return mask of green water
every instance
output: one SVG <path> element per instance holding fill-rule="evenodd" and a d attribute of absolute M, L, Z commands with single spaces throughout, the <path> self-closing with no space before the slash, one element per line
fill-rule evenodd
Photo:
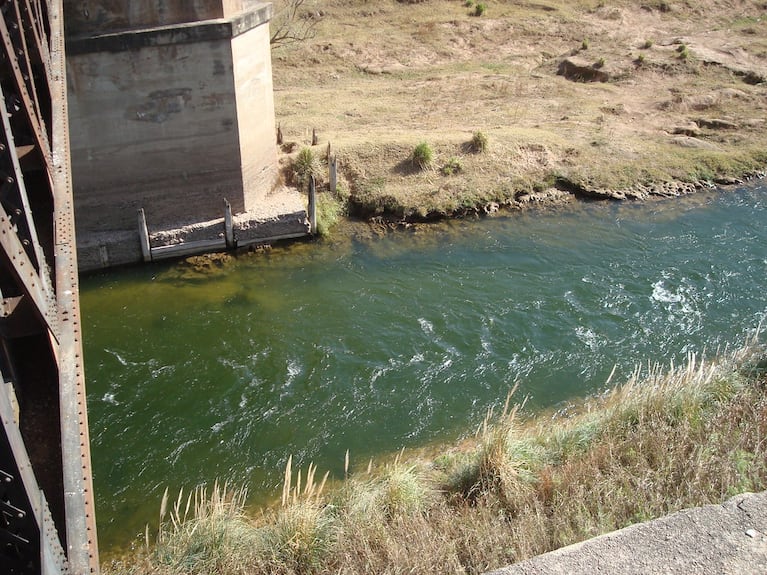
<path fill-rule="evenodd" d="M 84 278 L 81 293 L 98 524 L 103 549 L 124 546 L 157 515 L 162 492 L 221 478 L 248 483 L 255 502 L 277 495 L 288 455 L 303 468 L 311 461 L 339 477 L 347 448 L 358 465 L 397 450 L 455 438 L 474 428 L 491 405 L 500 404 L 516 381 L 532 409 L 556 406 L 601 389 L 615 364 L 617 381 L 640 363 L 679 361 L 692 352 L 714 355 L 719 348 L 739 345 L 767 314 L 763 282 L 767 268 L 767 188 L 760 184 L 729 193 L 707 192 L 687 199 L 643 204 L 588 204 L 561 212 L 527 213 L 437 225 L 424 232 L 406 231 L 375 239 L 357 235 L 332 242 L 297 244 L 243 257 L 210 275 L 198 275 L 179 264 L 146 267 Z"/>

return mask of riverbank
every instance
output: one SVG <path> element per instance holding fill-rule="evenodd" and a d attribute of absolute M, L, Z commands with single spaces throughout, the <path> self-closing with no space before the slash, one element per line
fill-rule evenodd
<path fill-rule="evenodd" d="M 276 116 L 285 140 L 282 164 L 288 173 L 298 152 L 311 144 L 313 129 L 317 135 L 316 157 L 323 158 L 329 141 L 339 160 L 339 198 L 356 217 L 417 221 L 540 204 L 560 204 L 582 199 L 643 199 L 687 194 L 705 186 L 733 183 L 762 174 L 767 162 L 767 86 L 767 19 L 761 2 L 648 2 L 644 3 L 546 0 L 534 3 L 490 2 L 479 17 L 476 6 L 456 0 L 431 0 L 413 3 L 318 0 L 309 17 L 316 21 L 316 36 L 309 41 L 273 50 Z M 421 167 L 411 159 L 418 143 L 427 143 L 432 159 Z M 478 133 L 486 145 L 472 143 Z"/>
<path fill-rule="evenodd" d="M 508 404 L 498 416 L 489 415 L 475 437 L 434 457 L 400 457 L 380 468 L 346 466 L 346 480 L 329 490 L 315 468 L 296 472 L 288 462 L 281 505 L 249 516 L 244 512 L 244 493 L 220 486 L 164 499 L 161 512 L 164 521 L 157 533 L 147 531 L 147 545 L 126 559 L 104 566 L 104 573 L 122 574 L 211 573 L 422 573 L 433 572 L 480 573 L 629 525 L 693 506 L 723 501 L 737 493 L 767 489 L 767 455 L 763 439 L 767 431 L 767 405 L 764 352 L 751 348 L 707 364 L 691 356 L 686 365 L 665 371 L 656 367 L 641 376 L 639 370 L 623 385 L 567 411 L 529 417 L 522 408 Z"/>

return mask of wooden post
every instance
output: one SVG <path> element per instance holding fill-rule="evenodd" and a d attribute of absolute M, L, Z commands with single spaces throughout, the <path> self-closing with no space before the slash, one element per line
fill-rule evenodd
<path fill-rule="evenodd" d="M 144 262 L 150 262 L 152 259 L 150 242 L 144 209 L 140 208 L 138 211 L 138 228 L 141 246 L 141 249 Z"/>
<path fill-rule="evenodd" d="M 329 188 L 330 192 L 335 193 L 337 189 L 337 158 L 333 155 L 329 160 L 328 164 L 329 168 Z"/>
<path fill-rule="evenodd" d="M 316 146 L 318 143 L 318 139 L 317 135 L 316 130 L 317 129 L 313 128 L 312 133 L 312 140 L 311 144 L 312 146 Z"/>
<path fill-rule="evenodd" d="M 283 141 L 283 136 L 280 123 L 279 125 L 278 123 L 277 130 L 277 136 L 276 134 L 277 145 L 282 145 Z"/>
<path fill-rule="evenodd" d="M 225 212 L 225 216 L 224 220 L 225 228 L 225 242 L 227 249 L 232 249 L 236 248 L 236 242 L 234 237 L 233 224 L 233 219 L 231 206 L 229 202 L 224 198 Z"/>
<path fill-rule="evenodd" d="M 309 206 L 308 206 L 310 226 L 310 233 L 314 236 L 317 232 L 317 219 L 316 184 L 314 176 L 311 176 L 309 190 Z"/>
<path fill-rule="evenodd" d="M 326 160 L 329 162 L 331 158 L 331 144 L 329 141 L 328 143 L 326 156 Z"/>

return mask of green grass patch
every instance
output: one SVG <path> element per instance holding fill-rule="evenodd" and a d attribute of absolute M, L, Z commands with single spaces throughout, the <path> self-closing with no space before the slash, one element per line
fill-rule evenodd
<path fill-rule="evenodd" d="M 324 192 L 317 195 L 317 233 L 321 236 L 325 237 L 330 235 L 333 227 L 336 225 L 345 212 L 345 206 L 340 197 L 330 192 Z"/>
<path fill-rule="evenodd" d="M 448 176 L 454 175 L 459 173 L 463 171 L 463 165 L 459 158 L 454 157 L 450 157 L 447 161 L 442 167 L 440 171 L 443 175 Z"/>

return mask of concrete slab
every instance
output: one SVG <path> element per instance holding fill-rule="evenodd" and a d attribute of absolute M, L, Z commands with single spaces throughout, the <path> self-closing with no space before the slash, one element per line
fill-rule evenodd
<path fill-rule="evenodd" d="M 767 573 L 767 491 L 757 494 L 746 493 L 732 498 L 722 505 L 711 505 L 681 511 L 660 519 L 636 525 L 539 556 L 492 572 L 487 575 L 547 575 L 585 573 L 592 574 L 651 575 L 695 574 L 699 575 L 756 574 L 763 575 Z"/>

